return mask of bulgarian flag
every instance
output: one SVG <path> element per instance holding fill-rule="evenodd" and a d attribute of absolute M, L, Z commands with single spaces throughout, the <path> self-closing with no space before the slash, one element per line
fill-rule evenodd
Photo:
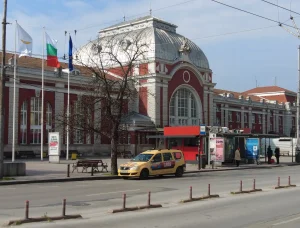
<path fill-rule="evenodd" d="M 50 36 L 45 32 L 46 37 L 46 41 L 47 57 L 47 66 L 59 68 L 60 67 L 60 63 L 58 61 L 57 54 L 56 41 L 50 38 Z"/>

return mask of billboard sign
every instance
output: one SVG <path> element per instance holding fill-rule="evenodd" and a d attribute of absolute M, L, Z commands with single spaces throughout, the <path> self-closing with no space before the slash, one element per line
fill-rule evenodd
<path fill-rule="evenodd" d="M 245 144 L 246 148 L 245 147 L 246 151 L 246 156 L 244 156 L 248 159 L 255 159 L 259 153 L 259 147 L 260 149 L 259 140 L 258 138 L 247 138 L 246 141 L 246 146 Z"/>
<path fill-rule="evenodd" d="M 200 125 L 200 135 L 206 135 L 206 126 L 204 125 Z"/>
<path fill-rule="evenodd" d="M 210 154 L 212 162 L 213 161 L 220 162 L 224 162 L 224 138 L 218 137 L 210 137 L 209 146 Z M 210 134 L 211 136 L 215 136 L 217 134 Z"/>
<path fill-rule="evenodd" d="M 53 155 L 55 156 L 59 156 L 60 154 L 60 145 L 59 136 L 59 132 L 49 132 L 48 139 L 48 150 L 49 156 Z"/>

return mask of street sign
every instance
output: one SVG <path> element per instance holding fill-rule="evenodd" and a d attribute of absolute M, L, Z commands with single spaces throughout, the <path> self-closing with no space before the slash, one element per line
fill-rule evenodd
<path fill-rule="evenodd" d="M 206 135 L 206 126 L 204 125 L 200 125 L 200 135 Z"/>

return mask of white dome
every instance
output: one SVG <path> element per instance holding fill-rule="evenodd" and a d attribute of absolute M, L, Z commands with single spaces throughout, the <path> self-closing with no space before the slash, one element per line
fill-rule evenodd
<path fill-rule="evenodd" d="M 143 57 L 148 60 L 151 59 L 173 62 L 180 58 L 181 52 L 186 52 L 189 60 L 192 64 L 199 68 L 209 69 L 209 63 L 203 51 L 194 43 L 183 36 L 176 33 L 177 26 L 153 17 L 149 16 L 130 21 L 126 21 L 116 25 L 107 28 L 100 31 L 99 38 L 90 42 L 78 50 L 76 54 L 84 64 L 91 64 L 91 57 L 93 55 L 92 61 L 96 63 L 99 51 L 107 50 L 106 46 L 109 44 L 112 51 L 120 57 L 121 56 L 122 61 L 126 61 L 128 56 L 124 55 L 124 51 L 121 49 L 126 49 L 128 53 L 130 45 L 135 41 L 138 40 L 139 44 L 147 44 L 147 48 L 143 46 Z M 104 55 L 101 56 L 103 62 Z"/>

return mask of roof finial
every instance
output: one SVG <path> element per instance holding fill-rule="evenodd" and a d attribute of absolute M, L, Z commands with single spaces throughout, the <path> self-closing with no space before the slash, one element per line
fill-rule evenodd
<path fill-rule="evenodd" d="M 123 19 L 125 22 L 126 20 L 126 18 L 124 14 Z"/>
<path fill-rule="evenodd" d="M 150 1 L 150 16 L 152 16 L 152 11 L 151 0 Z"/>

